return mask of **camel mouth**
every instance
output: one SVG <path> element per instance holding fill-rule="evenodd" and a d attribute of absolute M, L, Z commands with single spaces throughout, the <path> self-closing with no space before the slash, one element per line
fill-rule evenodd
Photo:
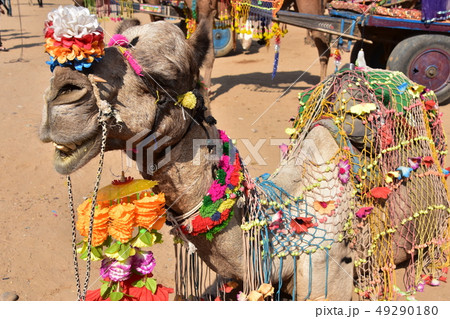
<path fill-rule="evenodd" d="M 100 143 L 101 137 L 97 136 L 83 141 L 72 142 L 68 143 L 59 143 L 52 141 L 55 148 L 54 159 L 54 167 L 58 173 L 67 175 L 75 171 L 80 168 L 88 162 L 100 152 Z"/>

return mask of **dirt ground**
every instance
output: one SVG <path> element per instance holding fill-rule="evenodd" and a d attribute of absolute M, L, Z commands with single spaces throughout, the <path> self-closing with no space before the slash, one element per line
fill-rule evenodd
<path fill-rule="evenodd" d="M 0 294 L 14 290 L 21 300 L 76 300 L 76 288 L 73 272 L 71 244 L 71 230 L 66 182 L 65 177 L 56 173 L 52 166 L 53 145 L 40 143 L 38 131 L 43 103 L 43 94 L 49 83 L 51 72 L 45 62 L 48 58 L 43 48 L 43 25 L 47 13 L 61 4 L 72 4 L 69 0 L 44 1 L 44 8 L 39 8 L 36 2 L 20 0 L 13 3 L 13 17 L 1 15 L 0 26 L 2 41 L 9 51 L 0 53 L 0 107 L 3 114 L 1 118 L 0 189 Z M 230 136 L 238 140 L 238 146 L 245 159 L 248 154 L 245 138 L 253 145 L 261 138 L 266 139 L 260 149 L 260 157 L 247 157 L 250 173 L 254 176 L 273 171 L 279 162 L 279 148 L 275 145 L 270 145 L 270 139 L 287 139 L 284 129 L 290 125 L 289 119 L 296 115 L 298 104 L 297 96 L 300 91 L 318 83 L 319 66 L 316 49 L 304 43 L 306 30 L 290 27 L 289 32 L 282 41 L 277 76 L 271 80 L 274 53 L 273 46 L 266 48 L 254 43 L 245 55 L 241 49 L 227 57 L 216 59 L 213 77 L 211 110 L 218 122 L 218 127 L 227 131 Z M 153 246 L 157 262 L 155 278 L 166 286 L 174 287 L 174 260 L 171 239 L 167 228 L 163 229 L 165 244 Z M 72 175 L 76 205 L 82 202 L 82 197 L 91 193 L 95 180 L 97 164 L 96 160 Z M 118 177 L 125 162 L 120 152 L 110 152 L 106 157 L 102 185 L 106 185 Z M 443 284 L 439 287 L 426 287 L 425 292 L 416 296 L 420 300 L 450 300 L 450 284 Z M 108 41 L 117 24 L 111 21 L 103 23 Z M 91 290 L 100 286 L 95 265 L 90 282 Z M 450 119 L 444 116 L 445 128 L 448 135 L 450 130 Z M 135 166 L 128 168 L 127 174 L 138 177 Z M 137 14 L 142 22 L 148 22 L 147 14 Z M 446 116 L 450 111 L 450 105 L 443 105 L 442 110 Z M 348 62 L 350 53 L 343 53 L 343 63 Z M 332 59 L 327 71 L 331 73 L 335 69 Z"/>

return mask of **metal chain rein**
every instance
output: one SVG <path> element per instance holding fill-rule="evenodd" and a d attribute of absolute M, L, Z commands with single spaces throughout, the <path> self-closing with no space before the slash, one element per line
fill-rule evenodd
<path fill-rule="evenodd" d="M 76 239 L 75 213 L 73 202 L 73 194 L 71 181 L 69 174 L 67 178 L 69 197 L 69 205 L 71 213 L 72 231 L 72 244 L 75 273 L 75 277 L 77 288 L 77 295 L 78 301 L 85 301 L 90 276 L 91 260 L 91 248 L 93 228 L 95 209 L 101 176 L 104 160 L 104 156 L 106 144 L 107 130 L 106 121 L 107 117 L 100 111 L 99 116 L 99 121 L 102 127 L 102 139 L 101 144 L 99 166 L 97 172 L 97 176 L 92 199 L 92 203 L 90 215 L 90 220 L 88 236 L 88 245 L 86 271 L 86 275 L 83 288 L 83 292 L 81 292 L 80 285 L 79 267 L 77 258 Z"/>

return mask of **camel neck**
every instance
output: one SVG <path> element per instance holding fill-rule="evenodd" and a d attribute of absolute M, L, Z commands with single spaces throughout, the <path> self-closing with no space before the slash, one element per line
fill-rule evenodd
<path fill-rule="evenodd" d="M 153 175 L 147 176 L 144 172 L 143 177 L 158 181 L 158 189 L 165 194 L 166 200 L 166 205 L 174 212 L 181 215 L 191 210 L 199 204 L 207 193 L 214 179 L 213 174 L 213 170 L 218 161 L 217 157 L 208 149 L 208 144 L 212 143 L 219 138 L 218 131 L 214 126 L 208 127 L 209 140 L 204 129 L 198 125 L 193 125 L 185 135 L 174 146 L 167 149 L 165 157 L 160 160 L 159 168 Z"/>

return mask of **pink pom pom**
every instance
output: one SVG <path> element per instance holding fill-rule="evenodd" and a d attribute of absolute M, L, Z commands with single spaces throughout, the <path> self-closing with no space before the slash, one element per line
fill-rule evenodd
<path fill-rule="evenodd" d="M 129 47 L 129 43 L 128 39 L 124 36 L 120 34 L 115 34 L 110 40 L 108 44 L 108 46 L 113 46 L 117 45 L 119 46 L 128 48 Z"/>

